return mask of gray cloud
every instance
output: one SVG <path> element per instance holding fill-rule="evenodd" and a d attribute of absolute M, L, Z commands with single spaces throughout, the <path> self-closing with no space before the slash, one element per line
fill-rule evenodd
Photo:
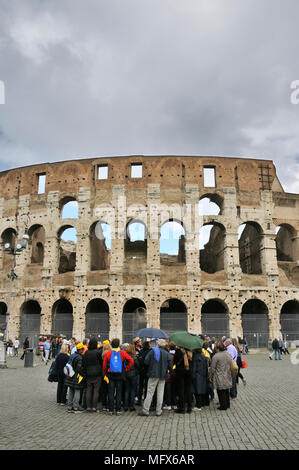
<path fill-rule="evenodd" d="M 297 1 L 261 0 L 189 0 L 185 2 L 178 0 L 117 0 L 51 0 L 23 2 L 0 0 L 0 79 L 5 82 L 6 104 L 0 106 L 0 169 L 41 162 L 94 156 L 138 154 L 225 155 L 272 159 L 277 167 L 278 175 L 286 191 L 298 193 L 299 181 L 298 147 L 299 106 L 291 103 L 291 82 L 299 78 L 297 63 L 297 22 L 299 6 Z"/>

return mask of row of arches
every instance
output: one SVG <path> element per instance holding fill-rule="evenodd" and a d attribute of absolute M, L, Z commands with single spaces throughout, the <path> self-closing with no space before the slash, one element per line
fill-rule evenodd
<path fill-rule="evenodd" d="M 258 299 L 250 299 L 242 305 L 241 317 L 243 334 L 247 339 L 249 346 L 266 347 L 269 337 L 269 313 L 266 304 Z M 228 308 L 221 299 L 212 299 L 205 302 L 201 308 L 201 329 L 203 334 L 217 338 L 230 335 L 230 321 Z M 84 337 L 99 336 L 101 340 L 108 339 L 110 331 L 109 306 L 105 299 L 95 298 L 86 304 Z M 188 312 L 185 303 L 176 298 L 170 298 L 162 303 L 160 310 L 160 328 L 169 334 L 175 330 L 188 330 Z M 146 305 L 141 299 L 132 298 L 125 303 L 122 313 L 122 320 L 123 342 L 130 342 L 135 334 L 139 329 L 147 326 Z M 20 339 L 27 337 L 36 338 L 42 333 L 40 330 L 41 306 L 36 300 L 28 300 L 21 305 L 20 320 Z M 51 334 L 62 334 L 70 338 L 73 333 L 73 306 L 67 299 L 61 298 L 52 305 L 52 315 Z M 295 300 L 289 300 L 282 307 L 280 314 L 281 331 L 283 336 L 290 340 L 299 339 L 299 302 Z M 0 317 L 2 317 L 2 325 L 7 309 L 5 302 L 0 302 Z"/>
<path fill-rule="evenodd" d="M 199 233 L 200 266 L 201 270 L 211 274 L 225 269 L 226 230 L 223 225 L 217 222 L 212 222 L 202 226 Z M 262 254 L 263 250 L 263 232 L 261 227 L 258 223 L 249 221 L 240 225 L 238 232 L 239 258 L 240 267 L 243 273 L 250 274 L 263 274 Z M 165 264 L 172 262 L 184 263 L 186 261 L 185 250 L 186 231 L 181 221 L 174 219 L 168 219 L 160 228 L 160 263 Z M 110 267 L 112 233 L 111 225 L 101 220 L 93 223 L 89 229 L 90 270 L 104 270 Z M 147 259 L 147 228 L 143 221 L 133 219 L 127 223 L 124 239 L 124 251 L 125 259 Z M 77 234 L 75 228 L 69 225 L 64 225 L 57 231 L 58 243 L 58 273 L 76 271 L 76 256 Z M 277 228 L 275 240 L 276 244 L 276 254 L 278 262 L 295 262 L 298 257 L 298 242 L 295 229 L 291 225 L 283 224 Z M 46 236 L 44 227 L 36 224 L 29 228 L 29 233 L 31 250 L 30 263 L 43 265 Z M 2 233 L 1 237 L 3 246 L 8 243 L 14 248 L 17 238 L 16 230 L 9 228 Z M 10 265 L 9 256 L 3 253 L 3 267 Z M 298 271 L 298 266 L 292 268 Z"/>

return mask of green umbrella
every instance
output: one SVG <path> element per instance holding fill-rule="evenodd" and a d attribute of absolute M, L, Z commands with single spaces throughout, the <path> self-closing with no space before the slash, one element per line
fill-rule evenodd
<path fill-rule="evenodd" d="M 197 336 L 197 335 L 189 333 L 186 331 L 176 331 L 169 336 L 170 341 L 174 342 L 177 346 L 191 350 L 202 348 L 204 342 L 205 341 Z"/>

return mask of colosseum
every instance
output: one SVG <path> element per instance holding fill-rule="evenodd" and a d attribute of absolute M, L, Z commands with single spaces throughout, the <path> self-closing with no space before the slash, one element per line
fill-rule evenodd
<path fill-rule="evenodd" d="M 1 325 L 10 338 L 29 336 L 34 347 L 40 334 L 60 334 L 81 339 L 97 334 L 102 339 L 118 337 L 125 341 L 131 340 L 135 332 L 143 326 L 158 327 L 168 332 L 183 329 L 212 336 L 245 336 L 251 347 L 265 347 L 270 338 L 283 336 L 290 340 L 299 339 L 299 195 L 287 193 L 281 187 L 273 161 L 244 158 L 189 156 L 126 156 L 103 158 L 91 158 L 21 167 L 0 173 L 0 208 L 2 244 L 0 266 L 1 297 L 0 302 Z M 29 236 L 26 247 L 22 243 L 23 232 Z"/>

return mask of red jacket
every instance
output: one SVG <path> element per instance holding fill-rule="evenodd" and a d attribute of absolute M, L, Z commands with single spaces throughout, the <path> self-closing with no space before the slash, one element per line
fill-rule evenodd
<path fill-rule="evenodd" d="M 122 362 L 127 361 L 128 363 L 125 370 L 127 372 L 132 368 L 134 364 L 134 360 L 132 358 L 126 351 L 122 350 L 119 351 L 121 356 Z M 104 377 L 106 375 L 110 372 L 109 364 L 110 366 L 110 360 L 113 350 L 107 352 L 104 357 L 103 368 Z"/>

